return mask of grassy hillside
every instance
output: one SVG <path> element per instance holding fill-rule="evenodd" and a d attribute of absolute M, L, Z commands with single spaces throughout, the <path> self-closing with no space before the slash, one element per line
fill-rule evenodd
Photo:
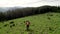
<path fill-rule="evenodd" d="M 1 22 L 0 23 L 0 34 L 60 34 L 60 13 L 44 13 L 46 14 L 42 14 L 30 16 L 21 18 L 19 18 L 12 20 Z M 25 31 L 26 29 L 24 21 L 26 20 L 29 20 L 31 22 L 30 27 L 30 31 L 26 32 L 28 31 Z M 13 21 L 15 23 L 9 23 Z"/>

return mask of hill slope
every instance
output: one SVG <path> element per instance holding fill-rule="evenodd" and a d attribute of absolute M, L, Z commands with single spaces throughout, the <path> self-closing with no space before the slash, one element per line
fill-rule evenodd
<path fill-rule="evenodd" d="M 0 22 L 0 34 L 60 34 L 60 13 L 44 13 L 46 14 L 42 14 L 30 16 L 22 18 L 20 18 L 16 19 L 3 22 Z M 30 27 L 30 31 L 26 32 L 28 31 L 25 31 L 26 29 L 24 21 L 26 20 L 29 20 L 31 23 Z M 10 23 L 10 22 L 14 22 L 15 23 Z"/>

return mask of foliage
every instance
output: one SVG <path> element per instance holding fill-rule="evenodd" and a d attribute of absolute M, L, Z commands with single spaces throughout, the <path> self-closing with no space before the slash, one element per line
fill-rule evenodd
<path fill-rule="evenodd" d="M 9 20 L 18 18 L 28 16 L 37 14 L 41 14 L 49 12 L 60 12 L 60 7 L 53 6 L 49 6 L 45 5 L 47 6 L 35 7 L 29 7 L 23 8 L 19 8 L 12 10 L 14 9 L 10 10 L 9 10 L 3 13 L 4 12 L 0 12 L 0 21 Z"/>

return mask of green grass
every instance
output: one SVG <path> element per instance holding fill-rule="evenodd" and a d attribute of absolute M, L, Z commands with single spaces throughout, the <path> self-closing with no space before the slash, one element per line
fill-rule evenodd
<path fill-rule="evenodd" d="M 12 20 L 1 22 L 0 23 L 0 34 L 60 34 L 60 13 L 44 13 L 46 14 L 42 14 L 30 16 L 21 18 L 14 19 Z M 30 31 L 26 31 L 25 32 L 26 28 L 24 21 L 25 21 L 28 20 L 31 22 L 30 27 Z M 15 27 L 14 25 L 11 29 L 10 26 L 13 24 L 10 24 L 11 21 L 13 21 L 15 25 Z M 4 26 L 5 25 L 7 26 Z"/>

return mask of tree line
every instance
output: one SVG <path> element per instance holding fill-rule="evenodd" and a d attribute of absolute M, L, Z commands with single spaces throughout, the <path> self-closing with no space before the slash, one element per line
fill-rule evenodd
<path fill-rule="evenodd" d="M 49 12 L 60 12 L 60 7 L 54 6 L 50 6 L 46 5 L 46 6 L 34 7 L 30 7 L 22 8 L 18 8 L 14 10 L 9 10 L 5 12 L 0 12 L 0 21 L 9 20 L 19 18 L 31 15 L 40 14 L 46 13 Z"/>

